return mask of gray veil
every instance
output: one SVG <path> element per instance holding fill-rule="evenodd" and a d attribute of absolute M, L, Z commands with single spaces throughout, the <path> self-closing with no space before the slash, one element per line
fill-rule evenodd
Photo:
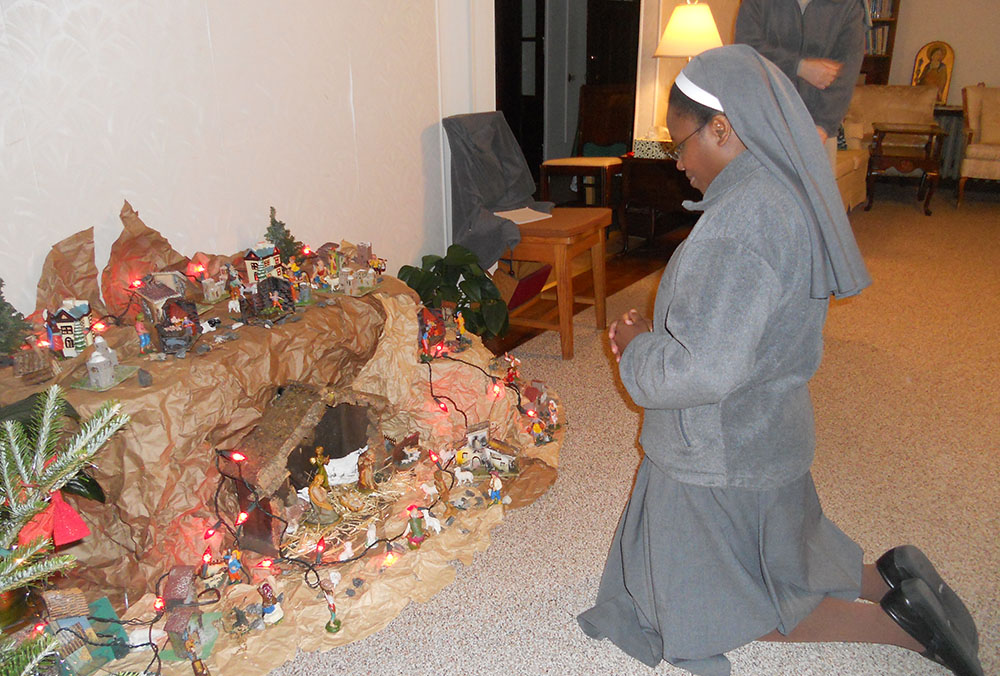
<path fill-rule="evenodd" d="M 812 258 L 811 296 L 816 298 L 853 296 L 869 285 L 871 281 L 844 210 L 827 154 L 820 140 L 810 115 L 792 83 L 776 66 L 747 45 L 732 45 L 706 51 L 695 57 L 682 71 L 691 82 L 717 98 L 738 136 L 751 153 L 786 185 L 796 197 L 809 223 Z"/>

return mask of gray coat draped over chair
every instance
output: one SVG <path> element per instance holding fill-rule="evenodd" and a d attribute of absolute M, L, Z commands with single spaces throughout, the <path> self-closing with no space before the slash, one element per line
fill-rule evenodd
<path fill-rule="evenodd" d="M 521 238 L 518 226 L 510 220 L 496 216 L 494 212 L 527 207 L 551 213 L 552 203 L 534 201 L 535 184 L 522 152 L 502 113 L 487 112 L 449 116 L 442 121 L 451 149 L 452 215 L 453 242 L 462 245 L 476 254 L 482 267 L 487 268 L 493 265 L 505 251 L 516 245 Z"/>

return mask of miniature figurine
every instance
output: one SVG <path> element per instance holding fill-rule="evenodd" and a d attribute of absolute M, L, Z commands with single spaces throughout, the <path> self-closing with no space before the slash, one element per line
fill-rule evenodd
<path fill-rule="evenodd" d="M 134 327 L 139 340 L 139 348 L 140 354 L 146 354 L 149 349 L 151 344 L 150 333 L 144 322 L 145 316 L 141 313 L 137 314 Z"/>
<path fill-rule="evenodd" d="M 457 336 L 459 343 L 466 343 L 471 341 L 466 332 L 465 319 L 461 311 L 455 313 L 455 318 L 457 329 Z"/>
<path fill-rule="evenodd" d="M 337 497 L 338 502 L 346 509 L 351 512 L 359 512 L 363 510 L 365 505 L 362 499 L 354 492 L 342 492 Z"/>
<path fill-rule="evenodd" d="M 490 504 L 498 504 L 500 501 L 500 493 L 503 483 L 499 477 L 499 473 L 495 470 L 490 472 L 489 491 Z"/>
<path fill-rule="evenodd" d="M 184 316 L 181 321 L 181 326 L 186 337 L 192 337 L 194 332 L 194 327 L 195 325 L 193 321 L 189 316 Z"/>
<path fill-rule="evenodd" d="M 236 284 L 230 286 L 230 298 L 227 305 L 227 311 L 231 313 L 241 313 L 240 300 L 243 294 L 243 287 L 237 282 Z"/>
<path fill-rule="evenodd" d="M 198 633 L 198 631 L 185 631 L 184 640 L 184 647 L 188 660 L 196 660 L 200 658 L 199 653 L 201 648 Z"/>
<path fill-rule="evenodd" d="M 357 485 L 360 490 L 369 492 L 377 489 L 374 475 L 375 453 L 371 450 L 367 450 L 358 456 L 358 481 Z"/>
<path fill-rule="evenodd" d="M 344 547 L 341 552 L 338 556 L 338 561 L 342 562 L 351 559 L 355 556 L 353 548 L 353 544 L 350 540 L 344 541 Z"/>
<path fill-rule="evenodd" d="M 268 582 L 264 582 L 258 588 L 258 592 L 262 599 L 262 617 L 265 624 L 275 624 L 283 618 L 283 611 L 278 600 L 273 591 L 273 589 Z"/>
<path fill-rule="evenodd" d="M 333 583 L 322 581 L 320 585 L 330 612 L 330 618 L 325 627 L 327 632 L 332 633 L 336 633 L 340 631 L 341 627 L 341 621 L 336 616 L 335 592 Z"/>
<path fill-rule="evenodd" d="M 269 294 L 269 298 L 272 304 L 272 307 L 282 310 L 281 296 L 277 291 L 273 291 Z"/>
<path fill-rule="evenodd" d="M 521 363 L 520 359 L 508 353 L 505 353 L 504 358 L 508 365 L 504 380 L 505 384 L 513 384 L 516 380 L 520 378 L 519 367 Z"/>
<path fill-rule="evenodd" d="M 424 523 L 423 512 L 415 505 L 410 505 L 407 509 L 409 517 L 406 531 L 409 549 L 418 549 L 426 538 L 424 530 Z"/>
<path fill-rule="evenodd" d="M 328 499 L 328 491 L 323 485 L 325 475 L 321 475 L 318 471 L 314 476 L 308 490 L 309 499 L 312 506 L 317 523 L 323 525 L 327 525 L 335 523 L 341 519 L 340 514 Z"/>
<path fill-rule="evenodd" d="M 378 539 L 376 526 L 374 522 L 373 522 L 368 525 L 366 532 L 366 550 L 369 549 L 375 545 Z"/>
<path fill-rule="evenodd" d="M 442 527 L 440 520 L 427 508 L 420 508 L 427 526 L 429 528 L 436 534 L 440 534 Z"/>
<path fill-rule="evenodd" d="M 454 508 L 450 501 L 450 491 L 446 477 L 447 475 L 444 470 L 438 469 L 434 471 L 434 484 L 438 493 L 438 498 L 445 506 L 444 518 L 446 519 L 454 513 Z"/>
<path fill-rule="evenodd" d="M 325 489 L 329 490 L 330 486 L 326 469 L 326 465 L 329 459 L 324 453 L 324 446 L 316 446 L 314 450 L 315 455 L 309 462 L 317 467 L 317 471 L 316 473 L 322 476 L 322 484 Z"/>
<path fill-rule="evenodd" d="M 548 410 L 549 414 L 549 419 L 550 425 L 554 427 L 558 425 L 558 410 L 556 402 L 552 399 L 549 399 L 547 405 Z"/>
<path fill-rule="evenodd" d="M 542 445 L 552 441 L 552 437 L 548 434 L 544 424 L 543 424 L 540 419 L 535 418 L 532 422 L 528 430 L 534 440 L 536 445 Z"/>
<path fill-rule="evenodd" d="M 195 659 L 190 662 L 192 667 L 194 676 L 212 676 L 206 664 L 200 659 Z"/>
<path fill-rule="evenodd" d="M 228 584 L 234 584 L 240 582 L 242 578 L 242 573 L 243 567 L 241 561 L 241 553 L 239 549 L 231 549 L 223 558 L 227 564 Z"/>

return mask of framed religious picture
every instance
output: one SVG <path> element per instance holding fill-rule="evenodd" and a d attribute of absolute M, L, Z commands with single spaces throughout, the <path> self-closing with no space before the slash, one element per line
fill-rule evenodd
<path fill-rule="evenodd" d="M 915 59 L 911 85 L 935 86 L 938 92 L 937 103 L 942 106 L 947 103 L 949 87 L 954 63 L 954 51 L 950 45 L 942 41 L 936 41 L 925 44 L 918 52 Z"/>

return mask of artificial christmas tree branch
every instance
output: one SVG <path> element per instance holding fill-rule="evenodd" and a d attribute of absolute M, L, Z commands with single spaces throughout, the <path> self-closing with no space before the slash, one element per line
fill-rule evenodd
<path fill-rule="evenodd" d="M 37 537 L 27 542 L 18 543 L 22 530 L 50 506 L 51 496 L 85 468 L 99 450 L 129 419 L 118 403 L 105 403 L 63 444 L 62 417 L 66 409 L 62 390 L 55 385 L 39 398 L 32 420 L 26 425 L 13 419 L 0 423 L 0 513 L 0 593 L 21 589 L 75 565 L 75 558 L 69 555 L 51 556 L 52 541 L 45 537 Z M 8 640 L 0 642 L 0 674 L 29 674 L 55 651 L 55 636 L 36 636 L 23 642 Z"/>

